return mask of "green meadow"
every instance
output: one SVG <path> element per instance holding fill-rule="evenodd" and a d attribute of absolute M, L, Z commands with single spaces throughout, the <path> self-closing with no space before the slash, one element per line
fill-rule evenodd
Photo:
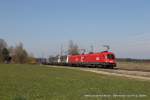
<path fill-rule="evenodd" d="M 150 81 L 146 81 L 135 79 L 131 79 L 120 77 L 110 76 L 98 74 L 90 72 L 81 71 L 77 69 L 72 69 L 60 68 L 35 65 L 7 64 L 0 64 L 0 100 L 150 100 Z"/>

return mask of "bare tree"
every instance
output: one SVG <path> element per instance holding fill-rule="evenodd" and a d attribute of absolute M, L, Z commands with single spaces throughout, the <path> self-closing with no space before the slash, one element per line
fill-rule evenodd
<path fill-rule="evenodd" d="M 3 62 L 3 57 L 4 59 L 3 54 L 4 53 L 2 53 L 5 47 L 6 48 L 7 48 L 7 44 L 4 39 L 0 39 L 0 62 Z"/>
<path fill-rule="evenodd" d="M 2 53 L 2 60 L 5 64 L 6 63 L 10 62 L 11 59 L 10 58 L 9 52 L 7 48 L 3 48 Z"/>
<path fill-rule="evenodd" d="M 78 45 L 73 43 L 73 41 L 71 39 L 69 42 L 68 54 L 71 55 L 78 55 L 79 53 Z"/>
<path fill-rule="evenodd" d="M 20 44 L 18 45 L 13 49 L 13 53 L 12 58 L 13 62 L 18 63 L 26 63 L 28 60 L 28 55 L 27 51 L 23 48 L 23 44 L 22 43 L 18 43 Z"/>
<path fill-rule="evenodd" d="M 2 50 L 2 49 L 7 47 L 7 44 L 5 40 L 4 39 L 0 39 L 0 50 Z"/>

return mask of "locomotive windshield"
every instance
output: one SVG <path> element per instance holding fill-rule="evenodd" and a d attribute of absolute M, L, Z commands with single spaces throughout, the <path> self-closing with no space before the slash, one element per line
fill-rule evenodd
<path fill-rule="evenodd" d="M 112 54 L 108 54 L 107 57 L 109 59 L 115 59 L 115 56 Z"/>

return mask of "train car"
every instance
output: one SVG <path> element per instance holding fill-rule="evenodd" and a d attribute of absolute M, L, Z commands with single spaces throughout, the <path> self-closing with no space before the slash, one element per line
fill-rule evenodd
<path fill-rule="evenodd" d="M 111 68 L 116 67 L 116 62 L 115 55 L 111 52 L 105 51 L 103 52 L 95 53 L 91 54 L 87 54 L 77 55 L 72 55 L 68 56 L 68 62 L 66 62 L 70 65 L 77 66 L 85 66 L 96 67 L 100 67 Z"/>

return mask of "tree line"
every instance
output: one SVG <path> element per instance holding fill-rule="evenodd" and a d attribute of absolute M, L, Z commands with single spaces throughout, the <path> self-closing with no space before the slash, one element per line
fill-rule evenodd
<path fill-rule="evenodd" d="M 24 48 L 22 43 L 20 43 L 17 45 L 13 47 L 14 46 L 8 46 L 6 41 L 4 39 L 0 39 L 0 63 L 19 63 L 23 64 L 24 63 L 31 63 L 35 61 L 34 57 L 28 54 L 28 53 Z"/>

